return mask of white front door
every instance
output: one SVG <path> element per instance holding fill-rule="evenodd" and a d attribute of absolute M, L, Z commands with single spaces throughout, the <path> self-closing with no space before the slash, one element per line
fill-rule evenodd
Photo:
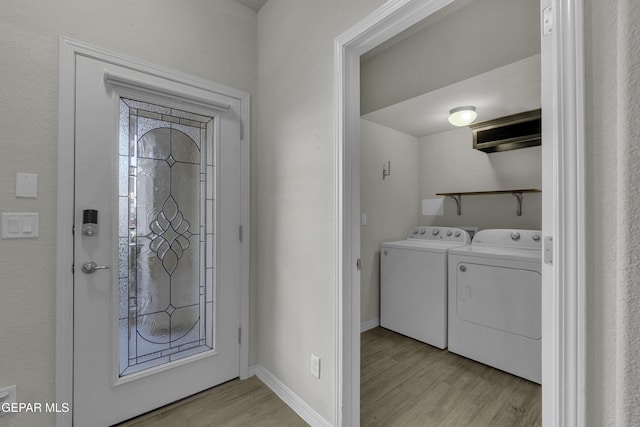
<path fill-rule="evenodd" d="M 74 426 L 105 426 L 120 422 L 239 376 L 240 277 L 241 149 L 240 100 L 201 92 L 192 86 L 85 56 L 76 56 L 75 131 L 74 338 L 73 413 Z"/>

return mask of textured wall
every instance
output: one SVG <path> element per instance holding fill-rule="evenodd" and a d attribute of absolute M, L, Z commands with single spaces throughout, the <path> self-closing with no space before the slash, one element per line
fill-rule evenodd
<path fill-rule="evenodd" d="M 257 168 L 258 214 L 257 235 L 257 311 L 258 361 L 330 422 L 335 422 L 335 349 L 336 335 L 335 314 L 335 201 L 336 147 L 334 121 L 335 114 L 333 90 L 334 39 L 383 3 L 383 0 L 330 0 L 324 1 L 302 0 L 269 0 L 259 13 L 258 37 L 259 43 L 259 80 Z M 322 358 L 322 377 L 318 380 L 309 374 L 309 362 L 311 352 Z"/>
<path fill-rule="evenodd" d="M 586 389 L 588 426 L 606 425 L 627 426 L 640 425 L 640 294 L 640 200 L 638 192 L 640 182 L 639 121 L 640 71 L 640 8 L 636 0 L 606 1 L 585 0 L 586 127 L 587 167 L 586 175 L 587 197 L 587 265 L 587 378 Z"/>
<path fill-rule="evenodd" d="M 257 85 L 257 18 L 254 12 L 231 0 L 208 1 L 196 0 L 185 3 L 166 0 L 125 1 L 63 0 L 53 2 L 8 0 L 0 3 L 0 126 L 0 138 L 0 210 L 4 212 L 40 212 L 40 238 L 32 240 L 0 240 L 0 387 L 17 383 L 19 399 L 26 402 L 54 402 L 55 311 L 58 79 L 58 43 L 62 35 L 191 74 L 255 94 Z M 38 199 L 15 199 L 15 172 L 38 173 Z M 54 424 L 54 416 L 21 415 L 0 418 L 0 426 L 45 426 Z"/>
<path fill-rule="evenodd" d="M 541 190 L 541 147 L 533 147 L 496 153 L 486 153 L 473 149 L 471 145 L 471 131 L 466 127 L 423 137 L 419 139 L 420 186 L 420 199 L 439 198 L 434 194 L 463 191 L 487 191 L 536 188 Z M 476 226 L 480 228 L 506 228 L 541 229 L 541 197 L 539 193 L 525 193 L 523 197 L 522 216 L 516 216 L 517 200 L 512 194 L 492 195 L 462 196 L 461 216 L 457 216 L 455 200 L 446 197 L 444 216 L 420 216 L 420 225 L 463 226 Z"/>
<path fill-rule="evenodd" d="M 617 245 L 619 257 L 617 264 L 620 273 L 617 300 L 619 325 L 617 342 L 618 362 L 616 379 L 619 393 L 617 404 L 617 425 L 640 425 L 640 327 L 640 254 L 640 59 L 640 4 L 635 0 L 623 0 L 618 2 L 618 77 L 617 81 L 618 101 L 618 115 L 617 119 L 618 131 L 618 213 Z"/>
<path fill-rule="evenodd" d="M 588 276 L 587 289 L 587 368 L 588 372 L 586 389 L 587 419 L 591 427 L 615 425 L 616 395 L 616 301 L 618 274 L 616 263 L 616 233 L 617 191 L 616 174 L 617 162 L 616 155 L 617 114 L 616 73 L 616 1 L 603 2 L 588 0 L 586 4 L 585 36 L 586 66 L 586 106 L 585 117 L 586 121 L 587 165 L 586 183 L 587 189 L 587 240 L 588 244 L 587 253 Z"/>
<path fill-rule="evenodd" d="M 405 239 L 410 228 L 418 224 L 419 213 L 418 194 L 419 175 L 418 142 L 416 137 L 361 119 L 361 211 L 367 214 L 367 225 L 361 227 L 361 321 L 365 322 L 379 319 L 379 260 L 381 242 Z M 391 175 L 382 180 L 382 166 L 391 160 Z"/>

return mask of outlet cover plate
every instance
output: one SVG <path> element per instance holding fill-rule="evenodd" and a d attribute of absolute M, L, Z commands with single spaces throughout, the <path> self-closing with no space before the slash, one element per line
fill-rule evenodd
<path fill-rule="evenodd" d="M 310 370 L 312 375 L 319 379 L 320 377 L 320 358 L 317 356 L 312 354 L 311 357 Z"/>

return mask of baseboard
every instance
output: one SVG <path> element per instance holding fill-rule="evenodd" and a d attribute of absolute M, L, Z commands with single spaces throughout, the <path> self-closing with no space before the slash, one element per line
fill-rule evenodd
<path fill-rule="evenodd" d="M 325 419 L 303 400 L 272 374 L 259 364 L 251 366 L 249 370 L 250 374 L 254 374 L 284 402 L 302 418 L 302 419 L 313 427 L 332 427 L 332 424 Z"/>
<path fill-rule="evenodd" d="M 361 333 L 379 326 L 380 324 L 380 319 L 377 317 L 375 318 L 361 323 Z"/>

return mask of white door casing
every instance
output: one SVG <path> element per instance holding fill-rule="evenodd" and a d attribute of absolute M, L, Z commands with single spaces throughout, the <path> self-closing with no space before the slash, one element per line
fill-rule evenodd
<path fill-rule="evenodd" d="M 543 265 L 543 349 L 542 353 L 543 379 L 543 423 L 550 426 L 579 426 L 584 424 L 585 329 L 585 222 L 583 81 L 583 0 L 541 0 L 541 29 L 543 10 L 551 5 L 552 33 L 542 37 L 543 96 L 542 101 L 545 117 L 543 126 L 543 234 L 554 239 L 548 249 L 553 251 L 554 263 Z M 389 0 L 383 6 L 338 37 L 335 42 L 336 154 L 336 225 L 336 386 L 335 417 L 338 426 L 356 426 L 360 424 L 360 273 L 355 266 L 360 254 L 360 185 L 359 180 L 360 134 L 360 56 L 449 4 L 455 0 Z"/>
<path fill-rule="evenodd" d="M 90 420 L 92 425 L 107 425 L 136 415 L 237 376 L 246 377 L 248 372 L 247 330 L 248 322 L 248 133 L 242 127 L 242 122 L 248 119 L 248 95 L 205 81 L 61 39 L 60 170 L 57 349 L 57 401 L 72 402 L 72 414 L 58 414 L 57 425 L 83 424 Z M 118 379 L 118 358 L 113 347 L 117 340 L 117 313 L 118 273 L 117 244 L 111 238 L 117 231 L 117 173 L 118 105 L 120 95 L 207 115 L 214 118 L 214 137 L 219 164 L 216 169 L 216 243 L 215 300 L 219 300 L 214 328 L 215 349 L 134 375 Z M 99 210 L 99 236 L 81 236 L 82 210 L 86 208 Z M 90 260 L 109 265 L 111 269 L 86 275 L 80 271 L 80 264 Z M 77 164 L 73 165 L 74 108 L 78 115 L 75 140 Z M 73 292 L 74 275 L 70 274 L 75 244 L 75 302 Z M 75 225 L 75 243 L 70 237 L 72 220 Z M 76 206 L 74 210 L 73 178 L 75 174 Z M 239 327 L 246 331 L 240 343 Z M 243 239 L 240 243 L 239 227 L 243 227 Z M 71 325 L 73 336 L 66 332 Z"/>

